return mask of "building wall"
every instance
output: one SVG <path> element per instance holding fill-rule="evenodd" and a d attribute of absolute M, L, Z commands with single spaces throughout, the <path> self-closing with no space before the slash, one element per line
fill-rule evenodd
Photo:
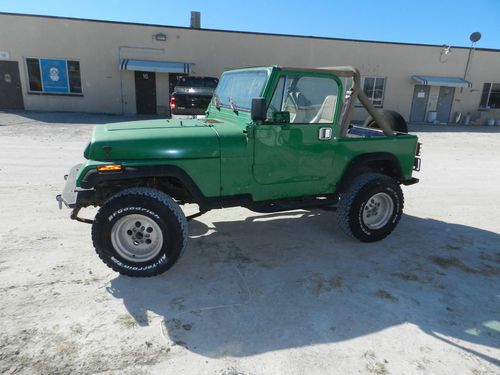
<path fill-rule="evenodd" d="M 410 113 L 414 86 L 411 81 L 411 75 L 426 75 L 463 77 L 469 49 L 465 48 L 452 48 L 451 54 L 442 57 L 440 46 L 409 45 L 317 38 L 256 34 L 168 27 L 99 22 L 41 17 L 0 14 L 0 50 L 10 52 L 9 60 L 19 61 L 25 107 L 30 110 L 73 111 L 115 113 L 135 113 L 135 95 L 134 72 L 118 70 L 119 58 L 168 61 L 192 62 L 192 74 L 217 76 L 229 68 L 259 65 L 278 65 L 304 67 L 314 67 L 344 65 L 353 65 L 359 68 L 363 76 L 378 76 L 387 77 L 385 90 L 384 107 L 396 110 L 408 119 Z M 27 94 L 26 57 L 36 57 L 74 59 L 80 61 L 83 97 Z M 472 89 L 456 89 L 452 111 L 477 112 L 484 82 L 500 82 L 500 50 L 475 50 L 467 79 L 473 83 Z M 156 73 L 158 111 L 166 110 L 168 103 L 168 74 Z M 481 113 L 482 118 L 500 117 L 498 109 Z M 157 33 L 167 34 L 167 42 L 155 41 L 152 36 Z M 362 119 L 365 115 L 363 109 L 356 109 L 355 119 Z M 432 88 L 431 94 L 436 94 L 436 88 Z M 435 101 L 429 104 L 435 107 Z"/>

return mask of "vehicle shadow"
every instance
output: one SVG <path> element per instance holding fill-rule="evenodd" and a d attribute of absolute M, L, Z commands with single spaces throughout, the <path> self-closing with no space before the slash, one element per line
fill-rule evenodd
<path fill-rule="evenodd" d="M 425 333 L 498 365 L 498 359 L 467 347 L 474 343 L 497 349 L 500 344 L 499 302 L 498 277 L 500 273 L 500 234 L 467 226 L 405 215 L 396 231 L 380 243 L 366 244 L 347 238 L 337 230 L 335 213 L 318 210 L 263 215 L 253 214 L 241 221 L 224 221 L 205 224 L 199 221 L 191 222 L 189 243 L 186 253 L 177 265 L 164 275 L 149 279 L 135 279 L 119 276 L 112 280 L 108 292 L 123 303 L 139 325 L 148 325 L 147 310 L 163 317 L 162 328 L 165 336 L 172 342 L 198 354 L 214 358 L 226 356 L 243 357 L 276 350 L 348 340 L 406 323 L 413 324 Z"/>

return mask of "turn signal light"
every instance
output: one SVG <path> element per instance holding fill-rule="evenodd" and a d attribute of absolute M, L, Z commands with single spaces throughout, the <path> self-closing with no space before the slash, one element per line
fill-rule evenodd
<path fill-rule="evenodd" d="M 112 164 L 110 165 L 102 165 L 97 167 L 96 169 L 100 172 L 117 172 L 122 171 L 122 166 L 120 165 Z"/>

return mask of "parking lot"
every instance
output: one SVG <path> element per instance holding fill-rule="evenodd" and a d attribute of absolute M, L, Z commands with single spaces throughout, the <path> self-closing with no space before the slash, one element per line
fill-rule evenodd
<path fill-rule="evenodd" d="M 411 126 L 424 144 L 419 184 L 405 188 L 405 213 L 394 233 L 382 242 L 366 244 L 347 238 L 337 226 L 335 212 L 316 209 L 262 215 L 240 208 L 212 211 L 190 222 L 188 247 L 182 259 L 168 272 L 152 279 L 136 279 L 120 276 L 106 267 L 94 253 L 90 236 L 91 226 L 69 220 L 69 209 L 59 210 L 55 198 L 64 186 L 63 175 L 79 162 L 93 126 L 131 118 L 100 115 L 25 112 L 16 114 L 0 113 L 0 373 L 25 374 L 95 374 L 213 374 L 217 375 L 270 374 L 491 374 L 500 372 L 500 167 L 500 127 Z M 83 214 L 92 217 L 92 209 Z"/>

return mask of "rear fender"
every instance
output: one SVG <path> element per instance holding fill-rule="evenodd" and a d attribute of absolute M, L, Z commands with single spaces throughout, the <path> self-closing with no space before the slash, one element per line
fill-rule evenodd
<path fill-rule="evenodd" d="M 345 191 L 353 180 L 358 176 L 364 173 L 373 172 L 384 174 L 395 179 L 399 182 L 403 182 L 404 178 L 401 166 L 395 155 L 385 152 L 378 152 L 374 153 L 371 153 L 360 155 L 352 159 L 345 169 L 342 177 L 337 186 L 337 191 L 340 192 Z"/>

